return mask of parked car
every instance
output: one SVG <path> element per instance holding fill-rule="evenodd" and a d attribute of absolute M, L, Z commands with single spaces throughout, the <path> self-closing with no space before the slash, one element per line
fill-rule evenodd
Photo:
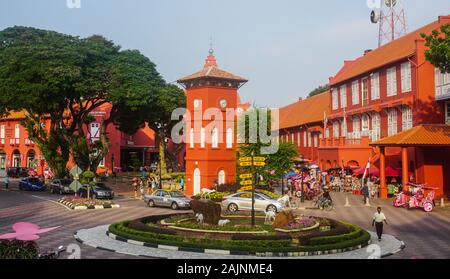
<path fill-rule="evenodd" d="M 177 210 L 181 208 L 188 209 L 190 208 L 192 200 L 186 196 L 182 193 L 177 191 L 158 190 L 152 194 L 144 196 L 144 200 L 150 208 L 155 206 L 162 207 L 169 207 L 173 209 L 173 210 Z"/>
<path fill-rule="evenodd" d="M 90 188 L 90 197 L 94 198 L 95 199 L 113 199 L 115 194 L 113 190 L 105 184 L 103 183 L 96 183 L 96 185 L 94 186 L 83 185 L 78 191 L 78 195 L 81 197 L 87 198 L 88 196 L 88 188 Z"/>
<path fill-rule="evenodd" d="M 22 191 L 44 191 L 46 190 L 46 186 L 37 178 L 31 177 L 27 177 L 29 178 L 23 178 L 19 183 L 19 189 Z"/>
<path fill-rule="evenodd" d="M 252 209 L 252 192 L 240 192 L 224 197 L 222 203 L 222 207 L 227 209 L 228 211 L 233 212 L 248 210 Z M 281 203 L 274 199 L 268 196 L 263 193 L 255 193 L 255 210 L 261 212 L 266 212 L 271 211 L 275 212 L 279 212 L 285 207 Z"/>
<path fill-rule="evenodd" d="M 25 178 L 29 176 L 28 171 L 30 171 L 26 168 L 20 167 L 11 167 L 7 169 L 7 174 L 9 177 L 16 178 Z"/>
<path fill-rule="evenodd" d="M 66 194 L 74 194 L 74 192 L 70 187 L 70 186 L 73 181 L 74 180 L 66 179 L 54 179 L 50 184 L 49 189 L 50 187 L 50 192 L 53 194 L 57 193 L 61 195 Z"/>

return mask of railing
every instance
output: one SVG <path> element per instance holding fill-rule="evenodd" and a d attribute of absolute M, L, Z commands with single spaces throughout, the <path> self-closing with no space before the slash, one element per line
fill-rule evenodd
<path fill-rule="evenodd" d="M 25 139 L 25 145 L 29 146 L 33 146 L 35 144 L 32 140 L 28 139 Z"/>

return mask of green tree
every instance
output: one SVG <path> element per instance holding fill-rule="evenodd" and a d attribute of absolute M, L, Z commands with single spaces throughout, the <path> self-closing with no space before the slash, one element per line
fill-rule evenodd
<path fill-rule="evenodd" d="M 308 98 L 321 94 L 329 90 L 330 88 L 328 84 L 320 86 L 319 86 L 309 93 Z"/>
<path fill-rule="evenodd" d="M 252 125 L 250 124 L 251 114 L 257 113 L 257 125 L 253 125 L 253 130 L 256 126 L 258 130 L 266 128 L 266 134 L 269 135 L 272 130 L 271 126 L 272 120 L 272 112 L 269 110 L 257 108 L 244 113 L 240 118 L 238 122 L 239 127 L 239 131 L 246 131 L 243 135 L 238 134 L 238 138 L 241 143 L 239 146 L 238 151 L 240 157 L 259 156 L 266 157 L 266 166 L 259 174 L 263 176 L 265 181 L 277 180 L 291 170 L 294 165 L 293 159 L 298 156 L 297 147 L 291 143 L 279 143 L 277 152 L 266 155 L 261 152 L 262 148 L 270 146 L 270 143 L 264 143 L 260 137 L 259 132 L 256 138 L 251 136 L 250 130 Z M 266 120 L 267 126 L 265 127 L 261 126 L 262 121 Z"/>
<path fill-rule="evenodd" d="M 66 167 L 71 151 L 76 162 L 82 169 L 95 171 L 100 162 L 108 152 L 110 143 L 107 132 L 109 125 L 113 124 L 124 132 L 132 134 L 145 125 L 146 115 L 149 110 L 156 110 L 160 104 L 153 102 L 153 95 L 164 89 L 166 85 L 151 61 L 137 51 L 127 50 L 121 51 L 120 47 L 100 36 L 94 36 L 84 39 L 49 31 L 23 27 L 14 27 L 0 31 L 0 113 L 7 114 L 12 111 L 23 111 L 25 115 L 23 123 L 32 139 L 41 150 L 46 160 L 58 176 L 66 175 L 67 171 Z M 108 103 L 112 105 L 111 111 L 101 127 L 100 140 L 90 140 L 88 125 L 94 121 L 90 113 Z M 49 128 L 43 125 L 45 121 L 49 122 Z"/>
<path fill-rule="evenodd" d="M 440 31 L 434 29 L 431 34 L 427 35 L 422 33 L 421 35 L 426 41 L 425 45 L 429 48 L 425 51 L 425 55 L 428 61 L 430 61 L 434 66 L 438 68 L 444 73 L 450 73 L 450 24 L 445 24 L 441 26 Z"/>
<path fill-rule="evenodd" d="M 167 141 L 170 137 L 172 128 L 177 124 L 178 120 L 172 120 L 172 112 L 178 108 L 184 108 L 186 105 L 186 98 L 184 92 L 178 87 L 174 85 L 167 85 L 151 96 L 150 97 L 150 103 L 159 105 L 147 111 L 146 119 L 150 128 L 156 132 L 156 139 L 159 145 L 160 165 L 162 175 L 167 174 L 167 164 L 166 160 L 167 150 Z M 175 159 L 175 156 L 169 156 L 169 158 Z"/>

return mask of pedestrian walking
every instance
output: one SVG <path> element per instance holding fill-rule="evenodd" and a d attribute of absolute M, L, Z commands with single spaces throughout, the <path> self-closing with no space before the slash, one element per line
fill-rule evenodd
<path fill-rule="evenodd" d="M 134 191 L 134 196 L 136 200 L 137 198 L 137 194 L 139 185 L 138 180 L 137 178 L 133 178 L 132 182 L 132 186 Z"/>
<path fill-rule="evenodd" d="M 372 225 L 373 228 L 375 225 L 377 235 L 378 237 L 378 241 L 380 241 L 382 240 L 383 230 L 383 225 L 384 227 L 383 221 L 387 226 L 387 220 L 384 214 L 382 211 L 381 207 L 379 207 L 378 206 L 377 211 L 374 215 Z"/>
<path fill-rule="evenodd" d="M 182 177 L 180 180 L 180 183 L 179 183 L 181 191 L 184 191 L 185 185 L 184 179 Z"/>
<path fill-rule="evenodd" d="M 363 184 L 365 185 L 362 188 L 362 193 L 364 197 L 364 204 L 368 205 L 369 204 L 369 200 L 370 194 L 369 188 L 367 184 Z"/>
<path fill-rule="evenodd" d="M 4 178 L 5 189 L 8 189 L 9 187 L 9 177 L 7 174 Z"/>

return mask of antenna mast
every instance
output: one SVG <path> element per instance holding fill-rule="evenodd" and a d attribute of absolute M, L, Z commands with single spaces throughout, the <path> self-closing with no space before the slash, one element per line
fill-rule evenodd
<path fill-rule="evenodd" d="M 378 45 L 379 47 L 407 34 L 407 30 L 405 10 L 404 9 L 403 0 L 380 0 L 380 7 L 372 11 L 371 16 L 371 21 L 375 24 L 379 24 L 379 39 Z"/>

